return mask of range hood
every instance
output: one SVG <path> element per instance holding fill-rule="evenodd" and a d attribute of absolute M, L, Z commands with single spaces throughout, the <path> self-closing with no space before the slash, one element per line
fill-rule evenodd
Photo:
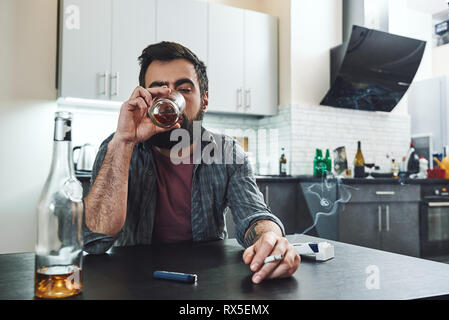
<path fill-rule="evenodd" d="M 331 87 L 321 102 L 321 105 L 352 109 L 389 112 L 396 106 L 411 84 L 419 66 L 424 52 L 426 42 L 420 40 L 404 37 L 381 31 L 353 25 L 350 39 L 341 45 L 331 49 Z"/>

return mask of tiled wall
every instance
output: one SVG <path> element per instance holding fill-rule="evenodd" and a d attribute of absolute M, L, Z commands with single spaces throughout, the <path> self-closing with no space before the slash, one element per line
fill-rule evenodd
<path fill-rule="evenodd" d="M 392 157 L 399 161 L 406 155 L 410 141 L 410 117 L 406 114 L 360 111 L 343 109 L 321 106 L 291 106 L 291 133 L 292 141 L 291 170 L 292 174 L 311 174 L 313 169 L 313 160 L 316 148 L 324 149 L 329 148 L 332 154 L 333 149 L 340 146 L 345 146 L 348 159 L 348 165 L 351 166 L 357 149 L 357 141 L 361 141 L 363 154 L 366 162 L 374 162 L 384 170 L 390 170 Z M 385 157 L 388 153 L 389 158 Z"/>
<path fill-rule="evenodd" d="M 227 134 L 231 136 L 248 136 L 250 155 L 257 173 L 262 174 L 279 174 L 279 159 L 282 147 L 284 147 L 288 162 L 288 173 L 294 175 L 310 175 L 313 171 L 313 161 L 316 147 L 324 150 L 329 148 L 332 156 L 333 149 L 340 146 L 345 146 L 350 167 L 355 154 L 358 140 L 362 141 L 362 149 L 366 162 L 373 162 L 381 166 L 383 170 L 389 170 L 392 157 L 399 161 L 406 154 L 410 139 L 410 119 L 408 115 L 402 114 L 348 110 L 322 106 L 307 106 L 291 105 L 280 107 L 279 115 L 263 118 L 207 114 L 204 120 L 204 126 L 213 131 Z"/>

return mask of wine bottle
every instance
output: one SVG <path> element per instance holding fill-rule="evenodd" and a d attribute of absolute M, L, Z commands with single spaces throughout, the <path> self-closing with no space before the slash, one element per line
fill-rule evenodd
<path fill-rule="evenodd" d="M 83 191 L 81 183 L 75 177 L 72 157 L 71 126 L 72 115 L 68 112 L 55 112 L 55 121 L 52 164 L 49 175 L 44 186 L 37 207 L 37 236 L 35 250 L 35 296 L 39 298 L 61 298 L 79 294 L 82 290 L 82 259 L 83 237 L 82 226 L 83 206 L 82 197 Z"/>
<path fill-rule="evenodd" d="M 280 164 L 279 162 L 280 168 L 280 175 L 282 176 L 286 176 L 287 174 L 287 160 L 285 156 L 284 149 L 285 148 L 281 148 L 282 152 L 280 159 Z"/>
<path fill-rule="evenodd" d="M 365 164 L 363 155 L 361 149 L 361 143 L 362 142 L 358 141 L 358 147 L 354 161 L 354 177 L 357 178 L 361 178 L 365 177 L 365 169 L 364 171 Z"/>

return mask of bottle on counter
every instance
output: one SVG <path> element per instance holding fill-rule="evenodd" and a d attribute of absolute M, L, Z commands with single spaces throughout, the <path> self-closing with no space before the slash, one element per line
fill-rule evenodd
<path fill-rule="evenodd" d="M 409 175 L 411 174 L 415 174 L 419 172 L 419 158 L 414 147 L 414 143 L 412 141 L 410 144 L 410 147 L 407 154 L 406 159 L 407 168 L 406 168 Z"/>
<path fill-rule="evenodd" d="M 354 178 L 364 178 L 365 176 L 365 163 L 363 155 L 361 149 L 361 143 L 362 142 L 358 141 L 358 147 L 354 161 Z"/>
<path fill-rule="evenodd" d="M 82 263 L 83 233 L 82 228 L 83 206 L 82 198 L 83 192 L 82 185 L 75 177 L 72 157 L 71 126 L 72 115 L 68 112 L 55 112 L 53 155 L 50 172 L 42 191 L 37 207 L 37 236 L 35 250 L 35 296 L 41 298 L 64 298 L 80 293 L 82 289 Z"/>
<path fill-rule="evenodd" d="M 325 174 L 326 166 L 322 154 L 322 150 L 320 149 L 316 149 L 316 153 L 313 164 L 313 175 L 316 177 L 320 177 L 324 175 Z"/>
<path fill-rule="evenodd" d="M 395 159 L 392 159 L 392 164 L 391 169 L 393 177 L 394 178 L 398 178 L 399 176 L 399 165 L 396 161 L 395 163 Z"/>
<path fill-rule="evenodd" d="M 419 160 L 419 169 L 418 178 L 424 179 L 427 178 L 428 160 L 423 156 L 421 156 Z"/>
<path fill-rule="evenodd" d="M 326 149 L 326 152 L 324 161 L 326 165 L 326 169 L 327 173 L 331 173 L 332 171 L 332 160 L 330 156 L 330 150 L 328 149 Z"/>
<path fill-rule="evenodd" d="M 280 176 L 286 176 L 287 174 L 287 160 L 285 156 L 284 149 L 285 148 L 281 148 L 282 151 L 280 159 L 279 168 L 280 166 L 279 172 L 280 170 Z"/>
<path fill-rule="evenodd" d="M 405 172 L 407 171 L 406 158 L 404 155 L 402 158 L 402 160 L 399 167 L 400 172 Z"/>

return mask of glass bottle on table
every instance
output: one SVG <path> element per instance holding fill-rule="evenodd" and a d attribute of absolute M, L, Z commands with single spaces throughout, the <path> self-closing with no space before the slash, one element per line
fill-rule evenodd
<path fill-rule="evenodd" d="M 37 236 L 35 250 L 35 296 L 39 298 L 62 298 L 76 295 L 82 291 L 82 261 L 83 237 L 82 228 L 83 206 L 82 197 L 83 191 L 81 183 L 75 178 L 72 156 L 71 129 L 72 114 L 68 112 L 55 112 L 53 155 L 50 172 L 43 189 L 37 207 Z"/>

